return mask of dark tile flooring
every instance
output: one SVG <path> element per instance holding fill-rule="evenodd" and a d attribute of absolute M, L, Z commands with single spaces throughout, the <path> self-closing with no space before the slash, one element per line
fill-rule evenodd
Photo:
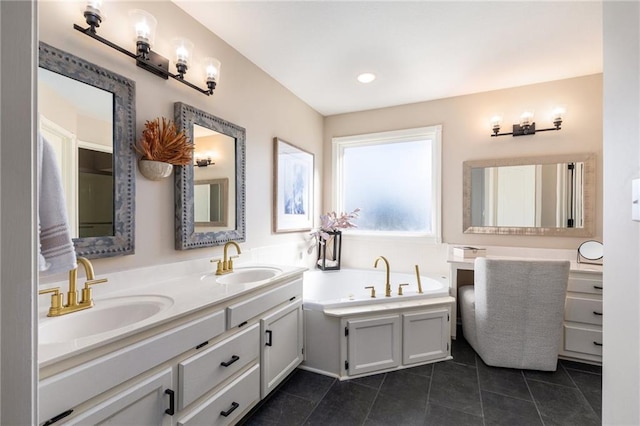
<path fill-rule="evenodd" d="M 298 369 L 260 405 L 241 420 L 241 425 L 355 425 L 374 426 L 391 425 L 395 426 L 416 425 L 505 425 L 514 426 L 537 425 L 574 425 L 578 426 L 601 425 L 601 367 L 561 360 L 556 372 L 545 372 L 488 367 L 476 354 L 459 332 L 458 339 L 452 342 L 453 360 L 341 382 L 333 378 Z"/>

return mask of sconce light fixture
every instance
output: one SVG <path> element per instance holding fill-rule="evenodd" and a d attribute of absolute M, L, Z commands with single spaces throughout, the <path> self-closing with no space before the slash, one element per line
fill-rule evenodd
<path fill-rule="evenodd" d="M 220 61 L 214 58 L 205 58 L 206 82 L 206 88 L 201 88 L 183 79 L 189 67 L 193 52 L 193 43 L 183 37 L 172 40 L 172 44 L 175 50 L 175 62 L 177 73 L 173 74 L 169 70 L 169 59 L 162 56 L 151 50 L 154 40 L 157 22 L 154 16 L 145 11 L 136 9 L 128 12 L 135 31 L 136 43 L 136 53 L 131 52 L 98 35 L 96 31 L 103 19 L 103 14 L 101 10 L 102 0 L 88 0 L 83 14 L 89 27 L 83 28 L 74 23 L 74 29 L 136 60 L 138 66 L 164 79 L 172 78 L 206 95 L 212 95 L 220 76 Z"/>
<path fill-rule="evenodd" d="M 196 158 L 196 163 L 195 165 L 199 167 L 206 167 L 210 165 L 214 165 L 216 164 L 212 162 L 211 158 L 207 158 L 201 159 Z"/>
<path fill-rule="evenodd" d="M 513 124 L 512 132 L 508 132 L 500 133 L 500 130 L 502 122 L 502 116 L 498 115 L 492 117 L 491 121 L 493 134 L 491 134 L 491 137 L 510 135 L 514 136 L 532 135 L 538 132 L 560 130 L 566 108 L 558 107 L 553 112 L 553 127 L 541 129 L 536 129 L 533 110 L 526 110 L 520 117 L 520 122 L 517 124 Z"/>

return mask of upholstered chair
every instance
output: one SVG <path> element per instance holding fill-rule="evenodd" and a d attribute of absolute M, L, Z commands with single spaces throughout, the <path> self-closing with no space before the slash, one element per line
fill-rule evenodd
<path fill-rule="evenodd" d="M 459 288 L 459 298 L 464 336 L 487 365 L 512 368 L 551 371 L 555 371 L 561 342 L 566 291 L 569 271 L 569 261 L 530 261 L 477 258 L 474 267 L 475 273 L 474 286 L 464 286 Z"/>

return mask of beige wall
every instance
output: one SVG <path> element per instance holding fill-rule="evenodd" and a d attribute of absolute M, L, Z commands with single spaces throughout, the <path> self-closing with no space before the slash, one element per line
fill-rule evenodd
<path fill-rule="evenodd" d="M 246 223 L 247 239 L 243 249 L 249 258 L 250 248 L 284 246 L 297 250 L 302 237 L 298 234 L 273 235 L 271 231 L 272 167 L 272 139 L 277 136 L 293 143 L 315 154 L 317 167 L 322 167 L 322 132 L 324 118 L 215 35 L 196 22 L 171 2 L 107 2 L 104 7 L 107 18 L 98 31 L 100 35 L 130 50 L 136 49 L 128 22 L 127 10 L 138 8 L 147 10 L 158 19 L 158 29 L 153 50 L 171 58 L 170 42 L 173 37 L 184 36 L 195 42 L 195 57 L 215 56 L 222 61 L 220 82 L 213 96 L 208 97 L 172 80 L 166 81 L 138 68 L 133 60 L 74 30 L 72 24 L 85 25 L 80 2 L 58 2 L 39 3 L 39 34 L 40 40 L 132 79 L 136 82 L 136 109 L 137 133 L 139 138 L 145 121 L 161 116 L 173 117 L 173 103 L 180 101 L 246 128 L 246 204 L 247 210 Z M 197 258 L 217 256 L 221 248 L 211 248 L 182 251 L 174 251 L 174 198 L 172 177 L 159 182 L 150 181 L 136 173 L 136 214 L 135 255 L 98 260 L 94 264 L 98 273 Z M 199 83 L 204 81 L 204 72 L 194 66 L 187 72 L 187 80 Z M 316 189 L 316 206 L 320 206 L 319 189 Z M 294 255 L 299 260 L 299 249 Z"/>
<path fill-rule="evenodd" d="M 540 84 L 381 109 L 326 117 L 325 122 L 324 145 L 323 196 L 324 210 L 332 210 L 330 189 L 332 184 L 331 139 L 336 137 L 442 124 L 442 213 L 443 240 L 445 243 L 574 249 L 586 238 L 471 235 L 462 233 L 462 164 L 466 160 L 574 153 L 595 153 L 597 157 L 596 233 L 593 238 L 602 240 L 602 74 L 588 76 Z M 444 257 L 442 250 L 414 241 L 401 242 L 385 241 L 379 243 L 369 241 L 361 247 L 371 253 L 366 256 L 355 255 L 345 247 L 343 254 L 347 264 L 370 267 L 371 255 L 389 253 L 393 244 L 393 251 L 404 269 L 410 268 L 414 262 L 423 262 L 428 269 L 441 270 Z M 510 124 L 517 123 L 521 112 L 526 108 L 535 108 L 537 127 L 552 127 L 550 116 L 555 105 L 566 105 L 568 111 L 561 131 L 540 133 L 532 136 L 515 137 L 507 136 L 492 138 L 490 118 L 498 112 L 504 115 L 503 131 L 509 131 Z M 427 261 L 425 257 L 435 257 L 437 264 Z M 353 245 L 362 246 L 357 240 Z"/>

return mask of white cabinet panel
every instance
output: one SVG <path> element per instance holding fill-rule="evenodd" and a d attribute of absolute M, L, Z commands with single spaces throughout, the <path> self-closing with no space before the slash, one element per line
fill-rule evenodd
<path fill-rule="evenodd" d="M 261 340 L 262 356 L 261 398 L 264 398 L 272 390 L 303 361 L 302 349 L 303 343 L 302 300 L 293 302 L 261 319 Z"/>
<path fill-rule="evenodd" d="M 298 279 L 289 283 L 263 293 L 257 295 L 246 300 L 230 305 L 227 309 L 227 328 L 230 329 L 258 315 L 275 306 L 302 295 L 302 279 Z"/>
<path fill-rule="evenodd" d="M 400 353 L 401 331 L 399 315 L 389 315 L 372 318 L 347 320 L 348 337 L 347 342 L 348 365 L 347 369 L 349 375 L 356 375 L 383 369 L 397 367 L 400 363 Z"/>
<path fill-rule="evenodd" d="M 223 340 L 210 348 L 179 363 L 179 399 L 178 408 L 182 409 L 207 392 L 259 357 L 259 324 L 253 324 L 252 326 L 228 339 Z"/>
<path fill-rule="evenodd" d="M 565 325 L 564 328 L 564 350 L 568 351 L 600 356 L 602 355 L 602 329 Z"/>
<path fill-rule="evenodd" d="M 602 325 L 603 314 L 602 301 L 601 299 L 588 299 L 570 296 L 566 298 L 565 311 L 565 320 L 568 321 L 580 322 L 589 324 Z"/>
<path fill-rule="evenodd" d="M 403 363 L 405 365 L 439 359 L 448 356 L 449 348 L 449 309 L 440 309 L 428 311 L 403 314 Z"/>
<path fill-rule="evenodd" d="M 170 389 L 172 382 L 172 370 L 168 368 L 134 385 L 88 410 L 80 415 L 63 424 L 68 425 L 112 425 L 123 426 L 127 425 L 134 426 L 158 425 L 167 426 L 171 425 L 171 414 L 166 412 L 170 407 L 172 396 L 164 392 Z"/>
<path fill-rule="evenodd" d="M 212 425 L 221 426 L 235 423 L 235 421 L 259 400 L 259 384 L 260 380 L 259 365 L 255 365 L 232 382 L 201 404 L 188 414 L 180 419 L 177 424 L 180 426 L 195 426 Z"/>

